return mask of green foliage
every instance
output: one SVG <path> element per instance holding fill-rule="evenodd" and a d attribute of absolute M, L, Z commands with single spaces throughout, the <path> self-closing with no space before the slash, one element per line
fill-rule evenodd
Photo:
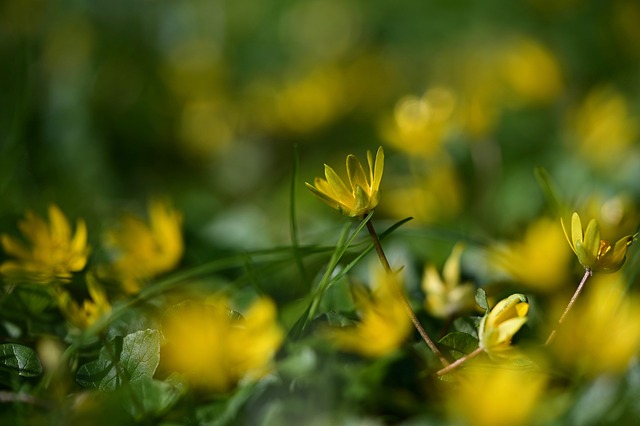
<path fill-rule="evenodd" d="M 6 373 L 12 373 L 17 374 L 23 377 L 36 377 L 42 374 L 42 366 L 34 350 L 26 346 L 10 343 L 8 344 L 0 344 L 0 369 Z"/>

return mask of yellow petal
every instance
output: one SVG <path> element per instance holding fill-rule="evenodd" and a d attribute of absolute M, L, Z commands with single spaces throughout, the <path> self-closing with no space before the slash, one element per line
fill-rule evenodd
<path fill-rule="evenodd" d="M 3 235 L 0 237 L 0 241 L 5 252 L 7 254 L 20 259 L 28 259 L 32 257 L 31 253 L 21 242 L 14 238 L 8 235 Z"/>
<path fill-rule="evenodd" d="M 595 256 L 598 254 L 600 247 L 600 231 L 598 223 L 595 219 L 592 219 L 587 226 L 584 236 L 583 242 L 585 249 Z"/>
<path fill-rule="evenodd" d="M 329 165 L 325 165 L 325 176 L 328 183 L 332 188 L 337 197 L 336 201 L 348 206 L 353 206 L 354 197 L 353 193 L 349 190 L 343 181 L 335 172 Z"/>
<path fill-rule="evenodd" d="M 368 196 L 370 193 L 370 186 L 368 182 L 363 168 L 359 160 L 355 156 L 350 154 L 347 157 L 346 161 L 348 178 L 353 192 L 357 191 L 358 187 L 362 188 Z"/>
<path fill-rule="evenodd" d="M 69 241 L 71 237 L 71 229 L 68 221 L 60 209 L 55 204 L 51 204 L 48 210 L 51 227 L 51 235 L 55 240 L 62 241 Z"/>
<path fill-rule="evenodd" d="M 577 241 L 583 241 L 583 233 L 581 221 L 579 216 L 575 211 L 572 216 L 572 220 L 571 224 L 572 226 L 572 244 L 575 248 Z"/>
<path fill-rule="evenodd" d="M 445 263 L 443 269 L 443 277 L 446 284 L 449 288 L 453 288 L 459 283 L 460 279 L 460 268 L 461 258 L 464 247 L 462 244 L 456 244 L 453 249 L 452 252 Z"/>
<path fill-rule="evenodd" d="M 376 156 L 375 164 L 373 174 L 373 178 L 371 184 L 372 192 L 378 192 L 382 177 L 384 169 L 384 152 L 382 147 L 379 147 Z"/>

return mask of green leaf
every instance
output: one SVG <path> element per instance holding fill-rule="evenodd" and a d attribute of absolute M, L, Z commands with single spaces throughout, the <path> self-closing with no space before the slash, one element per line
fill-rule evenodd
<path fill-rule="evenodd" d="M 0 368 L 6 371 L 12 372 L 24 377 L 35 377 L 42 374 L 42 366 L 34 350 L 28 347 L 17 344 L 9 343 L 9 344 L 0 344 Z"/>
<path fill-rule="evenodd" d="M 126 399 L 127 408 L 136 420 L 140 420 L 146 417 L 156 417 L 165 413 L 177 402 L 181 395 L 181 388 L 175 384 L 165 382 L 148 378 L 145 378 L 131 383 L 130 390 L 130 397 Z"/>
<path fill-rule="evenodd" d="M 160 334 L 158 330 L 148 329 L 129 334 L 122 339 L 117 338 L 109 341 L 100 351 L 99 358 L 80 367 L 77 374 L 76 379 L 81 385 L 102 390 L 114 390 L 124 384 L 152 378 L 159 363 L 160 355 Z"/>
<path fill-rule="evenodd" d="M 561 217 L 565 214 L 563 205 L 558 195 L 548 171 L 542 167 L 536 167 L 534 170 L 534 174 L 548 202 L 553 215 Z"/>
<path fill-rule="evenodd" d="M 478 340 L 471 335 L 463 332 L 453 331 L 444 336 L 439 342 L 451 356 L 457 359 L 474 351 L 478 346 Z"/>
<path fill-rule="evenodd" d="M 480 308 L 484 310 L 486 314 L 487 313 L 489 312 L 489 308 L 488 303 L 486 292 L 483 288 L 478 288 L 476 292 L 475 298 L 476 302 Z"/>

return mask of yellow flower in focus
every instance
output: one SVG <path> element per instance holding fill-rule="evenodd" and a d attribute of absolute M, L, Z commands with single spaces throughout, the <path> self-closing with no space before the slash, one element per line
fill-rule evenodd
<path fill-rule="evenodd" d="M 462 420 L 466 424 L 472 426 L 512 426 L 529 424 L 532 416 L 541 397 L 543 396 L 547 381 L 546 377 L 538 373 L 523 370 L 499 368 L 481 369 L 477 366 L 463 370 L 465 380 L 461 380 L 458 387 L 450 391 L 448 395 L 448 405 L 450 416 L 456 420 Z"/>
<path fill-rule="evenodd" d="M 0 273 L 9 279 L 25 279 L 29 281 L 40 283 L 46 283 L 56 279 L 67 280 L 71 278 L 73 272 L 81 271 L 86 265 L 90 249 L 87 244 L 87 230 L 85 222 L 81 219 L 77 221 L 75 233 L 72 237 L 71 227 L 67 219 L 59 208 L 53 204 L 48 207 L 49 223 L 30 211 L 26 213 L 24 220 L 19 222 L 18 227 L 31 246 L 26 246 L 16 238 L 3 234 L 0 241 L 5 252 L 16 259 L 4 261 L 0 266 Z"/>
<path fill-rule="evenodd" d="M 178 264 L 182 256 L 184 248 L 181 229 L 182 215 L 166 203 L 158 200 L 149 202 L 149 219 L 148 223 L 137 217 L 129 215 L 124 217 L 119 228 L 109 231 L 106 236 L 105 244 L 115 252 L 115 259 L 107 273 L 122 281 L 123 288 L 128 293 L 137 293 L 145 281 L 175 268 Z"/>
<path fill-rule="evenodd" d="M 314 181 L 314 185 L 304 183 L 314 195 L 333 208 L 350 217 L 362 217 L 371 211 L 379 204 L 379 188 L 382 177 L 384 165 L 384 153 L 382 147 L 378 148 L 374 164 L 371 153 L 367 151 L 367 156 L 369 168 L 368 178 L 359 160 L 353 155 L 347 155 L 346 164 L 350 189 L 331 167 L 325 164 L 325 179 L 317 177 Z"/>
<path fill-rule="evenodd" d="M 638 135 L 638 122 L 630 110 L 628 103 L 623 94 L 611 87 L 601 87 L 590 92 L 585 100 L 569 118 L 569 126 L 572 130 L 575 139 L 574 144 L 580 155 L 593 165 L 601 168 L 616 167 L 624 160 Z"/>
<path fill-rule="evenodd" d="M 510 243 L 505 245 L 493 247 L 490 251 L 490 260 L 498 266 L 505 269 L 517 282 L 541 291 L 553 291 L 567 282 L 571 255 L 564 242 L 564 235 L 556 221 L 548 218 L 541 218 L 531 224 L 527 229 L 522 241 Z"/>
<path fill-rule="evenodd" d="M 330 330 L 329 337 L 342 349 L 369 357 L 380 357 L 390 353 L 397 349 L 407 337 L 411 330 L 411 322 L 405 310 L 405 301 L 400 282 L 396 276 L 382 271 L 378 273 L 376 286 L 371 294 L 364 292 L 355 292 L 356 304 L 360 312 L 361 320 L 359 324 L 354 327 Z"/>
<path fill-rule="evenodd" d="M 434 266 L 430 265 L 425 269 L 422 281 L 422 288 L 426 295 L 425 302 L 425 308 L 427 312 L 436 317 L 443 318 L 451 318 L 459 314 L 472 310 L 476 306 L 475 295 L 475 286 L 471 283 L 460 283 L 460 264 L 463 248 L 462 244 L 457 244 L 453 249 L 451 254 L 445 263 L 443 269 L 442 278 Z"/>
<path fill-rule="evenodd" d="M 628 246 L 632 244 L 638 234 L 626 236 L 620 239 L 613 245 L 609 241 L 600 239 L 600 229 L 597 221 L 593 218 L 587 226 L 583 234 L 582 224 L 578 214 L 575 211 L 572 216 L 571 225 L 571 235 L 570 237 L 562 218 L 561 220 L 562 226 L 567 240 L 583 267 L 591 271 L 609 273 L 614 272 L 620 269 L 626 260 L 626 254 Z"/>
<path fill-rule="evenodd" d="M 163 332 L 167 342 L 162 359 L 168 369 L 180 373 L 193 387 L 227 393 L 242 380 L 255 380 L 261 378 L 270 371 L 271 359 L 281 343 L 284 335 L 276 320 L 276 309 L 273 303 L 267 299 L 257 299 L 241 319 L 233 319 L 225 298 L 217 297 L 209 303 L 186 303 L 171 310 L 163 323 Z"/>
<path fill-rule="evenodd" d="M 481 319 L 478 331 L 479 341 L 479 345 L 491 358 L 499 358 L 508 355 L 511 349 L 511 341 L 513 337 L 527 321 L 527 314 L 529 309 L 529 305 L 525 296 L 521 294 L 514 294 L 497 303 L 495 307 Z"/>
<path fill-rule="evenodd" d="M 91 299 L 85 299 L 81 305 L 76 302 L 67 291 L 59 289 L 57 294 L 58 304 L 63 314 L 72 325 L 82 330 L 87 329 L 103 316 L 111 312 L 111 306 L 103 289 L 97 281 L 92 275 L 87 275 L 87 290 Z"/>
<path fill-rule="evenodd" d="M 636 356 L 640 347 L 640 295 L 627 293 L 625 279 L 622 273 L 595 276 L 589 284 L 590 291 L 584 298 L 579 300 L 558 330 L 553 347 L 559 359 L 567 365 L 571 365 L 582 372 L 590 374 L 609 373 L 621 373 L 627 368 L 632 357 Z"/>

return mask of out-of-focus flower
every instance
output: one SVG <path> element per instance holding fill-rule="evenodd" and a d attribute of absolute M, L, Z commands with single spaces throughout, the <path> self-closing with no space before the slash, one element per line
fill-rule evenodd
<path fill-rule="evenodd" d="M 632 116 L 628 103 L 623 94 L 611 87 L 601 87 L 590 92 L 585 100 L 569 118 L 569 126 L 573 133 L 574 145 L 581 156 L 595 166 L 605 168 L 617 165 L 625 158 L 629 149 L 638 136 L 638 120 Z"/>
<path fill-rule="evenodd" d="M 346 164 L 350 189 L 331 167 L 325 164 L 325 179 L 316 177 L 313 185 L 305 183 L 308 189 L 321 200 L 333 208 L 350 217 L 362 217 L 371 211 L 379 204 L 379 188 L 382 177 L 384 165 L 384 153 L 382 147 L 378 148 L 374 164 L 371 153 L 367 151 L 367 156 L 369 168 L 368 178 L 359 160 L 353 155 L 347 155 Z"/>
<path fill-rule="evenodd" d="M 59 289 L 57 294 L 58 304 L 62 313 L 70 323 L 81 330 L 87 329 L 103 316 L 107 314 L 111 311 L 111 306 L 105 292 L 96 279 L 90 273 L 86 277 L 87 288 L 90 298 L 83 301 L 81 305 L 76 302 L 66 290 Z"/>
<path fill-rule="evenodd" d="M 455 105 L 455 95 L 446 87 L 434 87 L 426 92 L 421 98 L 410 96 L 404 98 L 397 102 L 394 110 L 393 119 L 383 124 L 382 129 L 383 136 L 397 148 L 410 154 L 429 157 L 437 153 L 440 149 L 447 132 L 451 126 L 450 118 L 452 117 Z"/>
<path fill-rule="evenodd" d="M 31 246 L 26 246 L 17 239 L 5 234 L 1 235 L 1 241 L 4 251 L 15 259 L 4 261 L 0 266 L 0 272 L 6 277 L 12 279 L 23 279 L 31 282 L 46 283 L 55 279 L 66 280 L 70 279 L 73 273 L 82 270 L 86 264 L 90 249 L 87 244 L 87 230 L 85 222 L 81 219 L 77 221 L 75 234 L 72 236 L 70 224 L 62 212 L 57 206 L 52 204 L 48 207 L 49 219 L 48 223 L 31 211 L 27 212 L 24 219 L 18 223 L 18 227 Z"/>
<path fill-rule="evenodd" d="M 414 217 L 416 223 L 429 223 L 449 219 L 455 216 L 460 211 L 463 199 L 463 191 L 454 167 L 448 159 L 441 157 L 438 161 L 438 165 L 431 169 L 426 177 L 409 177 L 406 181 L 402 180 L 393 183 L 395 188 L 385 190 L 385 196 L 388 202 L 384 205 L 385 211 L 397 218 Z"/>
<path fill-rule="evenodd" d="M 348 351 L 358 353 L 368 357 L 380 357 L 390 353 L 397 349 L 407 337 L 411 330 L 411 322 L 405 310 L 405 299 L 399 278 L 395 275 L 380 271 L 376 276 L 376 285 L 371 295 L 365 292 L 355 292 L 356 304 L 360 312 L 361 320 L 356 326 L 347 328 L 330 330 L 329 335 L 338 347 Z"/>
<path fill-rule="evenodd" d="M 128 215 L 123 218 L 119 227 L 106 233 L 105 244 L 114 251 L 114 261 L 105 271 L 109 275 L 121 281 L 124 290 L 128 293 L 137 293 L 143 285 L 145 281 L 175 268 L 181 259 L 184 249 L 181 229 L 182 215 L 165 202 L 154 200 L 149 203 L 149 224 L 137 217 Z"/>
<path fill-rule="evenodd" d="M 627 194 L 622 193 L 611 196 L 596 195 L 590 196 L 586 202 L 579 209 L 585 216 L 595 218 L 600 226 L 601 235 L 626 235 L 631 234 L 636 231 L 640 215 L 631 197 Z"/>
<path fill-rule="evenodd" d="M 497 266 L 503 268 L 518 282 L 540 291 L 550 291 L 556 289 L 566 283 L 569 270 L 570 252 L 564 243 L 563 233 L 556 221 L 548 218 L 541 218 L 531 224 L 527 229 L 522 241 L 496 246 L 490 250 L 490 260 Z"/>
<path fill-rule="evenodd" d="M 625 276 L 619 272 L 612 274 L 595 276 L 589 284 L 589 292 L 575 306 L 564 322 L 558 329 L 553 346 L 555 353 L 562 362 L 586 374 L 612 373 L 621 373 L 627 368 L 632 357 L 636 355 L 640 347 L 640 297 L 636 294 L 629 294 L 626 290 Z"/>
<path fill-rule="evenodd" d="M 563 220 L 561 219 L 562 225 L 566 238 L 583 267 L 591 271 L 609 273 L 614 272 L 620 269 L 626 260 L 626 254 L 628 246 L 632 244 L 638 234 L 622 237 L 613 246 L 609 241 L 600 239 L 600 229 L 598 223 L 595 219 L 591 220 L 583 234 L 582 224 L 578 213 L 574 212 L 572 216 L 571 225 L 571 235 L 570 237 Z"/>
<path fill-rule="evenodd" d="M 479 339 L 479 345 L 491 358 L 498 358 L 506 356 L 512 350 L 511 341 L 513 337 L 527 321 L 527 315 L 529 308 L 526 297 L 522 294 L 514 294 L 497 303 L 495 307 L 483 317 L 480 323 L 478 331 Z"/>
<path fill-rule="evenodd" d="M 471 283 L 460 283 L 460 264 L 462 253 L 464 248 L 462 244 L 457 244 L 453 249 L 451 254 L 445 263 L 443 269 L 442 278 L 433 265 L 429 265 L 425 269 L 422 281 L 422 288 L 426 294 L 425 303 L 425 308 L 431 315 L 441 318 L 450 318 L 456 315 L 472 310 L 475 306 L 475 286 Z"/>
<path fill-rule="evenodd" d="M 187 302 L 171 310 L 163 322 L 163 332 L 167 342 L 163 355 L 163 362 L 166 368 L 182 374 L 188 383 L 197 388 L 223 392 L 231 390 L 242 380 L 257 380 L 269 372 L 272 357 L 282 341 L 284 333 L 276 321 L 276 308 L 269 299 L 258 299 L 249 308 L 243 318 L 234 318 L 225 298 L 217 297 L 206 303 Z"/>
<path fill-rule="evenodd" d="M 503 77 L 518 98 L 524 101 L 535 102 L 549 102 L 559 95 L 563 85 L 559 64 L 553 54 L 536 40 L 525 38 L 519 38 L 506 48 L 502 55 L 501 61 Z"/>
<path fill-rule="evenodd" d="M 472 367 L 464 370 L 464 376 L 465 380 L 461 380 L 458 387 L 450 391 L 448 395 L 448 406 L 450 417 L 454 420 L 460 420 L 471 426 L 508 426 L 528 424 L 541 397 L 543 396 L 547 380 L 545 376 L 536 372 L 503 368 L 488 368 Z"/>

